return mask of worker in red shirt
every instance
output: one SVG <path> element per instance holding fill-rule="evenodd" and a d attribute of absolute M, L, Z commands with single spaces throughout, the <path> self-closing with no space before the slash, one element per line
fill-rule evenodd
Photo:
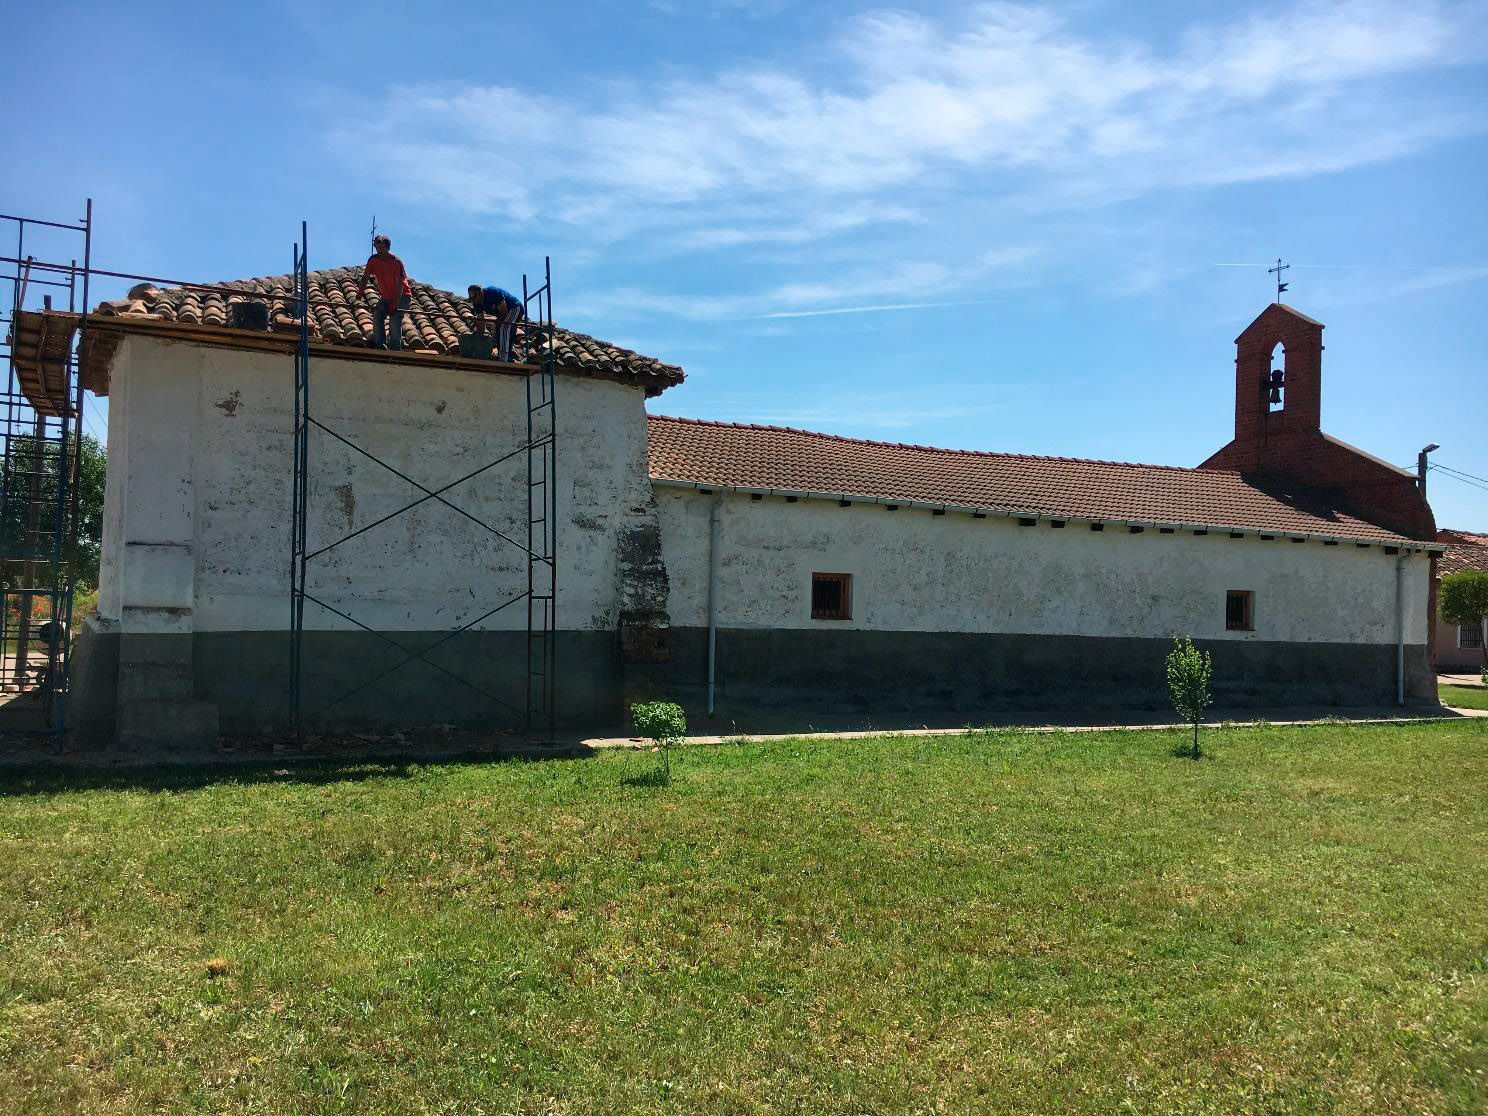
<path fill-rule="evenodd" d="M 358 298 L 365 297 L 369 276 L 375 283 L 379 296 L 374 308 L 374 324 L 373 347 L 400 351 L 402 344 L 401 329 L 402 313 L 411 307 L 411 287 L 402 261 L 390 252 L 390 239 L 384 235 L 376 235 L 373 241 L 375 251 L 365 265 L 358 287 Z M 389 314 L 393 320 L 390 340 L 384 335 Z"/>

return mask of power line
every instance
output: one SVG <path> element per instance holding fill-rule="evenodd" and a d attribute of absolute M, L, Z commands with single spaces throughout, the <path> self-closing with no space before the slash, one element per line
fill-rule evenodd
<path fill-rule="evenodd" d="M 1361 270 L 1381 270 L 1400 271 L 1405 270 L 1428 271 L 1452 271 L 1473 270 L 1483 267 L 1483 264 L 1444 265 L 1396 264 L 1379 262 L 1346 264 L 1336 263 L 1297 263 L 1291 266 L 1313 269 Z M 1258 268 L 1265 265 L 1261 263 L 1216 262 L 1209 266 L 1223 268 L 1248 269 Z"/>
<path fill-rule="evenodd" d="M 81 434 L 95 437 L 102 441 L 107 429 L 107 424 L 95 407 L 90 419 L 89 410 L 90 401 L 84 397 L 84 410 L 80 414 L 78 428 Z"/>
<path fill-rule="evenodd" d="M 102 417 L 95 402 L 85 396 L 85 407 L 91 407 L 92 409 L 96 428 L 106 433 L 107 429 L 107 420 Z"/>
<path fill-rule="evenodd" d="M 1472 487 L 1488 492 L 1488 483 L 1482 479 L 1469 474 L 1465 474 L 1434 464 L 1429 467 L 1439 472 L 1443 475 Z"/>
<path fill-rule="evenodd" d="M 1441 469 L 1448 473 L 1472 480 L 1477 481 L 1481 483 L 1488 484 L 1488 478 L 1481 477 L 1450 467 L 1445 466 L 1438 463 L 1432 463 L 1431 467 Z"/>
<path fill-rule="evenodd" d="M 1447 474 L 1444 474 L 1450 479 L 1456 480 L 1470 487 L 1483 491 L 1488 492 L 1488 485 L 1483 485 Z"/>

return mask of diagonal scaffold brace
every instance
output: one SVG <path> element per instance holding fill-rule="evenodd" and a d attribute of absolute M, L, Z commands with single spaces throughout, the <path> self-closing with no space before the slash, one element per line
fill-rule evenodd
<path fill-rule="evenodd" d="M 552 741 L 556 735 L 556 523 L 556 362 L 551 297 L 551 262 L 545 258 L 543 282 L 533 291 L 523 275 L 526 362 L 532 368 L 525 377 L 526 427 L 523 443 L 444 484 L 426 484 L 359 443 L 353 434 L 336 430 L 313 410 L 310 313 L 314 301 L 308 264 L 308 231 L 302 222 L 300 242 L 294 246 L 293 297 L 300 328 L 295 351 L 292 442 L 293 472 L 291 509 L 289 703 L 295 746 L 301 750 L 322 714 L 364 692 L 408 665 L 418 663 L 485 699 L 489 707 L 518 716 L 528 740 Z M 527 566 L 526 586 L 461 623 L 424 648 L 410 647 L 404 637 L 381 631 L 357 618 L 348 602 L 331 603 L 312 583 L 316 560 L 398 518 L 430 504 L 443 507 L 481 530 L 491 543 L 523 551 Z M 309 535 L 316 523 L 310 512 L 316 454 L 312 456 L 312 439 L 349 450 L 410 485 L 420 496 L 330 541 L 312 545 Z M 520 691 L 505 698 L 431 658 L 431 652 L 524 601 L 526 605 L 525 659 Z M 311 618 L 330 628 L 362 631 L 402 654 L 398 661 L 327 701 L 312 704 L 307 697 L 306 617 L 308 604 Z M 457 503 L 453 489 L 523 455 L 526 462 L 526 543 Z"/>

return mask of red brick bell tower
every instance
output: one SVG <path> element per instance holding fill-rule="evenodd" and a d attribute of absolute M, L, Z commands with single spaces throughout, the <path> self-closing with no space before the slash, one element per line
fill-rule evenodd
<path fill-rule="evenodd" d="M 1231 470 L 1276 482 L 1292 482 L 1331 492 L 1337 499 L 1400 533 L 1427 541 L 1435 538 L 1434 517 L 1413 475 L 1321 431 L 1321 377 L 1323 324 L 1280 302 L 1269 305 L 1237 338 L 1234 439 L 1204 462 L 1199 468 Z"/>

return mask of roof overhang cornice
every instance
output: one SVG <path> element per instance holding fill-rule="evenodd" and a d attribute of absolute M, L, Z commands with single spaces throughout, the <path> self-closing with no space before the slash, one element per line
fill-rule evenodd
<path fill-rule="evenodd" d="M 1062 514 L 1047 509 L 1015 508 L 963 505 L 855 493 L 763 488 L 652 477 L 650 482 L 656 486 L 710 493 L 714 492 L 755 496 L 773 496 L 793 499 L 924 510 L 967 515 L 977 518 L 1029 519 L 1075 523 L 1110 525 L 1158 530 L 1234 533 L 1280 539 L 1294 539 L 1343 545 L 1388 547 L 1423 553 L 1442 552 L 1446 544 L 1390 537 L 1370 538 L 1276 529 L 1248 525 L 1106 518 Z"/>
<path fill-rule="evenodd" d="M 83 328 L 79 371 L 84 387 L 103 397 L 108 394 L 111 363 L 120 342 L 129 337 L 146 337 L 163 343 L 204 345 L 222 349 L 272 353 L 291 357 L 298 342 L 297 333 L 241 330 L 228 327 L 174 322 L 136 316 L 89 314 L 86 321 L 77 313 L 42 312 L 20 314 L 23 336 L 29 326 L 37 335 L 47 337 L 67 336 Z M 426 369 L 435 368 L 486 374 L 525 377 L 536 371 L 536 365 L 472 359 L 429 352 L 381 350 L 311 341 L 309 348 L 312 360 L 349 361 Z M 599 368 L 590 370 L 559 364 L 556 370 L 560 375 L 612 381 L 645 390 L 648 395 L 659 394 L 665 385 L 648 383 L 645 377 Z"/>

